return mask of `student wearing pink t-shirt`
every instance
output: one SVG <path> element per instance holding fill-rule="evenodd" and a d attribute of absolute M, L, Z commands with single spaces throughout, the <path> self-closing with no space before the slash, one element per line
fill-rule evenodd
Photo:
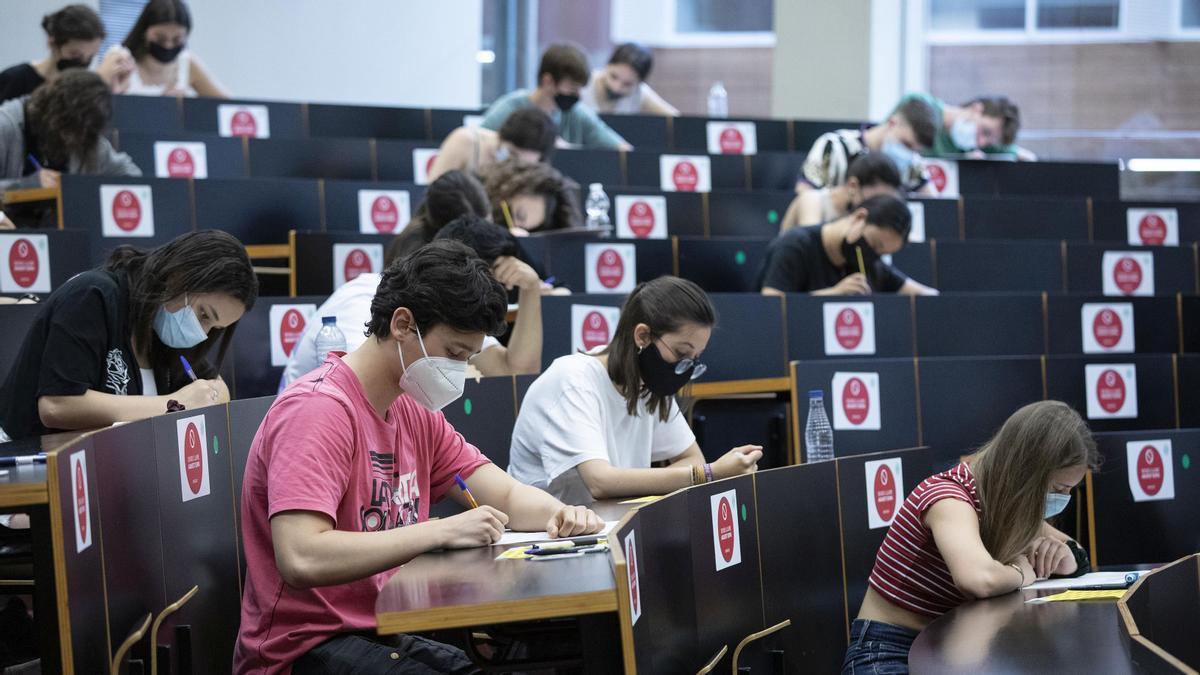
<path fill-rule="evenodd" d="M 516 482 L 494 465 L 450 426 L 438 410 L 462 395 L 466 361 L 480 349 L 484 336 L 505 330 L 506 294 L 485 262 L 459 242 L 437 241 L 392 265 L 384 274 L 370 310 L 369 340 L 349 355 L 331 354 L 321 367 L 296 381 L 271 406 L 252 444 L 245 473 L 241 510 L 247 571 L 234 664 L 235 673 L 466 673 L 478 671 L 459 649 L 414 636 L 375 637 L 374 604 L 379 591 L 398 566 L 429 550 L 483 546 L 496 542 L 504 530 L 545 531 L 553 538 L 598 532 L 604 523 L 587 508 L 567 506 L 542 491 Z M 466 507 L 468 502 L 453 480 L 460 474 L 481 506 L 449 518 L 428 521 L 429 505 L 448 496 Z"/>

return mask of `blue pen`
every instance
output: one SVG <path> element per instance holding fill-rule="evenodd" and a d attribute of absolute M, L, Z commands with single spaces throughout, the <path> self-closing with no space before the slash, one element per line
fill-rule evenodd
<path fill-rule="evenodd" d="M 37 160 L 32 153 L 27 153 L 27 157 L 29 161 L 30 161 L 37 171 L 42 171 L 44 167 Z"/>
<path fill-rule="evenodd" d="M 192 381 L 194 382 L 198 379 L 189 363 L 185 357 L 181 354 L 179 357 L 185 371 Z"/>
<path fill-rule="evenodd" d="M 479 508 L 479 504 L 475 499 L 465 482 L 460 475 L 456 473 L 454 479 L 458 486 L 463 492 L 472 508 L 475 509 Z"/>
<path fill-rule="evenodd" d="M 46 463 L 46 456 L 43 452 L 33 455 L 4 457 L 0 457 L 0 467 L 8 468 L 22 466 L 28 466 Z"/>
<path fill-rule="evenodd" d="M 556 282 L 556 276 L 553 275 L 545 279 L 544 283 L 545 283 L 550 286 L 553 286 Z"/>

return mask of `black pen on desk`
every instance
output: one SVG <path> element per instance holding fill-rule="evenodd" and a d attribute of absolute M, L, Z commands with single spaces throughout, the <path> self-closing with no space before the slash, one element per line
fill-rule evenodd
<path fill-rule="evenodd" d="M 188 377 L 194 382 L 198 380 L 190 364 L 185 357 L 181 354 L 179 358 Z"/>
<path fill-rule="evenodd" d="M 584 547 L 597 545 L 601 538 L 599 537 L 586 537 L 588 538 L 568 539 L 533 545 L 530 552 L 533 550 L 550 551 L 561 551 Z"/>
<path fill-rule="evenodd" d="M 43 452 L 33 455 L 4 457 L 0 457 L 0 468 L 9 468 L 21 466 L 28 466 L 46 463 L 46 456 Z"/>

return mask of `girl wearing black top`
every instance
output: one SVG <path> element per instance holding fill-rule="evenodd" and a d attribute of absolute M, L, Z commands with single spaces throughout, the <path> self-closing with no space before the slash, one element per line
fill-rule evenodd
<path fill-rule="evenodd" d="M 0 427 L 12 440 L 56 431 L 93 428 L 165 413 L 170 398 L 190 409 L 229 401 L 229 390 L 217 374 L 232 338 L 235 322 L 253 306 L 259 287 L 245 249 L 237 239 L 222 231 L 208 230 L 183 235 L 156 250 L 142 251 L 126 246 L 116 249 L 103 267 L 75 276 L 49 296 L 26 338 L 16 361 L 0 389 Z M 193 382 L 180 361 L 185 356 L 199 379 Z M 206 358 L 213 346 L 218 347 L 214 364 Z"/>
<path fill-rule="evenodd" d="M 106 35 L 102 20 L 90 6 L 74 3 L 45 16 L 41 25 L 47 36 L 48 55 L 40 60 L 18 64 L 0 72 L 0 102 L 28 95 L 41 85 L 68 70 L 79 68 L 86 69 L 94 60 Z M 105 82 L 118 90 L 126 85 L 134 63 L 124 49 L 109 51 L 96 70 Z"/>

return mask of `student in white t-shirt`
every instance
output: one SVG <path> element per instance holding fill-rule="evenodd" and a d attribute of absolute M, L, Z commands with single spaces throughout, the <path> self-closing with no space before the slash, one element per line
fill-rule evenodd
<path fill-rule="evenodd" d="M 626 300 L 611 343 L 591 351 L 558 358 L 529 388 L 521 406 L 513 436 L 508 472 L 519 481 L 585 502 L 592 499 L 663 494 L 686 486 L 752 472 L 762 455 L 761 446 L 745 445 L 733 449 L 708 465 L 673 396 L 686 384 L 707 370 L 699 360 L 709 341 L 716 313 L 706 294 L 693 282 L 668 276 L 638 285 Z M 651 469 L 651 462 L 665 462 L 669 465 Z"/>

